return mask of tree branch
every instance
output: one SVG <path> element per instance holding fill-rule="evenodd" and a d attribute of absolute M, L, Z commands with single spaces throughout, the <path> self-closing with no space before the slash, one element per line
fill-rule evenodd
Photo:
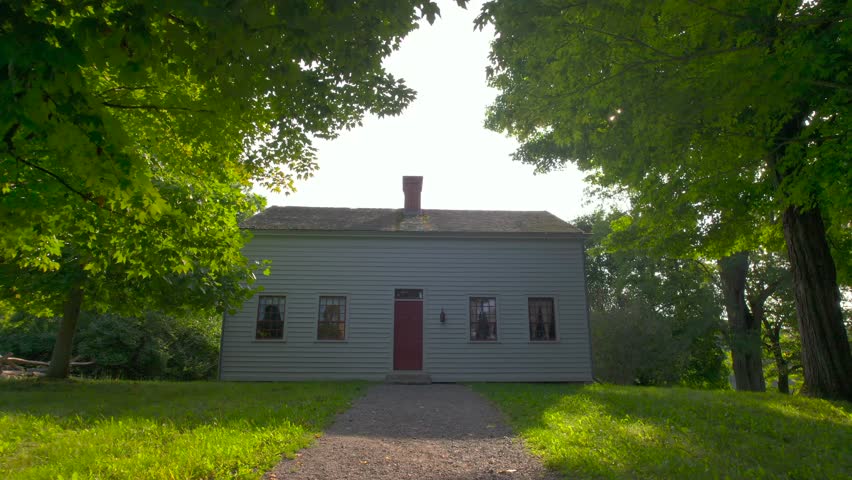
<path fill-rule="evenodd" d="M 756 304 L 763 304 L 779 287 L 782 281 L 781 279 L 776 279 L 768 284 L 766 287 L 756 293 L 753 298 L 753 302 Z"/>
<path fill-rule="evenodd" d="M 20 127 L 20 123 L 15 123 L 4 135 L 3 140 L 6 145 L 10 155 L 18 162 L 25 164 L 51 177 L 57 181 L 67 189 L 87 201 L 92 201 L 92 195 L 84 193 L 76 189 L 58 175 L 37 164 L 31 162 L 15 154 L 15 147 L 12 140 L 14 135 Z"/>
<path fill-rule="evenodd" d="M 759 44 L 752 44 L 754 45 L 737 46 L 729 48 L 702 52 L 696 52 L 675 56 L 664 52 L 660 52 L 667 58 L 640 61 L 624 64 L 620 70 L 607 76 L 598 79 L 590 83 L 584 85 L 559 96 L 583 94 L 602 84 L 619 78 L 634 70 L 638 70 L 642 67 L 650 65 L 655 65 L 684 62 L 687 62 L 695 59 L 757 48 L 763 46 Z"/>
<path fill-rule="evenodd" d="M 693 263 L 699 266 L 707 275 L 711 279 L 712 283 L 716 285 L 717 287 L 721 288 L 719 282 L 720 280 L 718 274 L 717 276 L 717 271 L 711 268 L 699 259 L 691 259 Z"/>
<path fill-rule="evenodd" d="M 845 90 L 852 91 L 852 86 L 848 85 L 841 84 L 834 82 L 822 80 L 811 80 L 806 83 L 821 86 Z"/>
<path fill-rule="evenodd" d="M 112 214 L 121 216 L 127 218 L 136 224 L 152 228 L 160 232 L 167 238 L 174 239 L 169 231 L 165 230 L 157 225 L 148 223 L 140 220 L 124 211 L 114 209 L 104 204 L 103 197 L 96 198 L 92 193 L 85 193 L 75 188 L 68 182 L 57 174 L 40 165 L 29 161 L 21 157 L 15 153 L 15 147 L 13 141 L 14 136 L 22 125 L 19 122 L 12 125 L 3 135 L 3 142 L 6 146 L 10 156 L 17 161 L 34 169 L 48 176 L 56 181 L 65 188 L 81 198 L 86 202 L 90 202 L 99 208 Z M 180 240 L 176 243 L 180 244 Z"/>
<path fill-rule="evenodd" d="M 95 94 L 98 96 L 102 96 L 109 93 L 119 91 L 131 91 L 144 90 L 149 89 L 155 87 L 151 85 L 146 85 L 144 86 L 135 87 L 125 86 L 118 86 L 104 90 Z"/>
<path fill-rule="evenodd" d="M 65 188 L 79 196 L 86 201 L 92 201 L 93 196 L 90 194 L 84 193 L 76 189 L 58 175 L 37 164 L 28 161 L 15 155 L 16 160 L 37 170 L 38 170 L 54 179 L 64 186 Z"/>
<path fill-rule="evenodd" d="M 157 225 L 142 221 L 126 212 L 120 210 L 116 210 L 104 204 L 102 197 L 97 198 L 90 193 L 85 193 L 78 190 L 73 187 L 66 181 L 58 175 L 39 165 L 28 161 L 17 156 L 13 156 L 19 161 L 53 178 L 67 189 L 77 195 L 85 201 L 93 204 L 99 208 L 108 212 L 111 214 L 120 216 L 128 219 L 138 225 L 152 228 L 163 234 L 166 238 L 173 239 L 172 235 L 168 231 L 163 229 Z"/>
<path fill-rule="evenodd" d="M 568 23 L 571 25 L 584 29 L 620 40 L 635 44 L 650 50 L 660 55 L 662 55 L 668 58 L 676 58 L 676 56 L 674 55 L 659 49 L 647 43 L 642 41 L 637 38 L 606 31 L 586 24 Z"/>
<path fill-rule="evenodd" d="M 749 18 L 746 15 L 736 14 L 719 9 L 706 4 L 702 2 L 699 2 L 695 0 L 687 0 L 691 3 L 698 6 L 714 12 L 723 16 L 734 18 L 743 19 Z"/>
<path fill-rule="evenodd" d="M 170 12 L 166 16 L 167 18 L 171 20 L 175 23 L 179 24 L 185 27 L 195 27 L 195 25 L 191 24 L 188 22 L 175 15 L 175 14 Z"/>
<path fill-rule="evenodd" d="M 201 113 L 213 113 L 213 110 L 205 109 L 194 109 L 183 107 L 166 107 L 155 105 L 127 105 L 117 104 L 110 102 L 102 102 L 103 105 L 108 107 L 122 109 L 136 109 L 162 111 L 181 111 Z"/>

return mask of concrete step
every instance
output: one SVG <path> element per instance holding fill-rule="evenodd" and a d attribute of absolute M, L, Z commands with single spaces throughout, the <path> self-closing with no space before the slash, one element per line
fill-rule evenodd
<path fill-rule="evenodd" d="M 385 383 L 396 384 L 423 385 L 432 383 L 430 375 L 421 371 L 395 371 L 392 373 L 387 375 L 385 379 Z"/>

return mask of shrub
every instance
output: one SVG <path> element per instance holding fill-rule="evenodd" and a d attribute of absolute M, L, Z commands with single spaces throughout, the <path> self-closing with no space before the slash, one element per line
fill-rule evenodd
<path fill-rule="evenodd" d="M 671 318 L 658 314 L 653 309 L 634 303 L 623 307 L 600 313 L 592 311 L 591 320 L 595 378 L 609 383 L 665 386 L 681 384 L 695 388 L 727 388 L 729 371 L 724 364 L 724 351 L 721 345 L 719 323 L 711 318 L 690 318 L 688 322 L 673 322 Z"/>
<path fill-rule="evenodd" d="M 74 356 L 95 360 L 96 365 L 80 370 L 85 376 L 134 379 L 198 380 L 215 376 L 218 357 L 220 328 L 219 317 L 211 312 L 175 317 L 156 312 L 148 312 L 136 317 L 126 317 L 110 314 L 97 314 L 83 312 L 74 343 Z M 0 322 L 0 352 L 13 352 L 18 356 L 32 359 L 49 360 L 59 320 L 40 318 L 24 314 L 16 314 Z"/>

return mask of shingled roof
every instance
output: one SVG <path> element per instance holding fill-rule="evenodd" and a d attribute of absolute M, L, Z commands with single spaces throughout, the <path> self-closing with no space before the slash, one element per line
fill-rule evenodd
<path fill-rule="evenodd" d="M 545 211 L 488 211 L 466 210 L 423 210 L 418 214 L 406 214 L 403 209 L 298 207 L 286 207 L 272 206 L 242 222 L 242 228 L 255 230 L 301 231 L 420 232 L 471 233 L 538 233 L 583 234 L 581 230 Z"/>

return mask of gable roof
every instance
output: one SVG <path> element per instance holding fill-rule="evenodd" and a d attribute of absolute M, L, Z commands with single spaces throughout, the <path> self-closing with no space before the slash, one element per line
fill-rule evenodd
<path fill-rule="evenodd" d="M 551 233 L 584 235 L 582 231 L 546 211 L 489 211 L 467 210 L 424 210 L 418 215 L 405 215 L 402 209 L 346 208 L 272 206 L 242 222 L 240 227 L 253 230 L 298 231 L 397 232 L 490 233 Z"/>

